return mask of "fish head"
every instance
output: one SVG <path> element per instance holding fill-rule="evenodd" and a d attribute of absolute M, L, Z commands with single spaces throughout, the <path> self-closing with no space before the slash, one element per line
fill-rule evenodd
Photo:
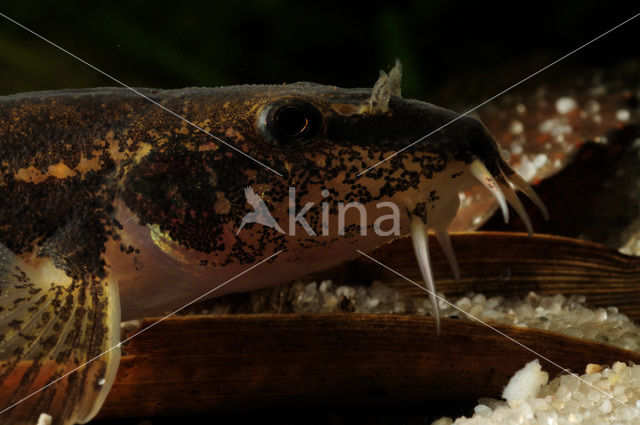
<path fill-rule="evenodd" d="M 265 145 L 264 151 L 274 153 L 264 160 L 285 172 L 289 185 L 303 189 L 308 202 L 333 204 L 355 202 L 369 207 L 384 202 L 393 202 L 402 212 L 401 234 L 409 233 L 404 212 L 418 210 L 430 228 L 446 230 L 457 212 L 461 193 L 480 182 L 492 191 L 502 207 L 506 209 L 506 198 L 518 202 L 512 188 L 519 189 L 535 198 L 535 194 L 509 165 L 503 150 L 481 121 L 423 101 L 401 98 L 399 91 L 388 93 L 380 83 L 394 86 L 390 76 L 383 74 L 373 89 L 345 89 L 308 83 L 297 83 L 283 87 L 281 92 L 262 103 L 256 114 L 256 140 Z M 370 222 L 375 221 L 375 212 L 369 210 Z"/>
<path fill-rule="evenodd" d="M 122 223 L 134 249 L 155 250 L 153 263 L 169 259 L 196 280 L 210 280 L 209 267 L 233 271 L 281 251 L 269 272 L 252 285 L 236 285 L 236 290 L 246 290 L 294 279 L 358 256 L 357 250 L 367 251 L 415 230 L 414 217 L 427 228 L 444 232 L 459 208 L 459 193 L 479 180 L 500 198 L 517 176 L 501 156 L 498 144 L 478 120 L 424 102 L 401 98 L 398 72 L 382 73 L 373 89 L 347 89 L 305 82 L 273 86 L 242 86 L 213 89 L 187 89 L 157 94 L 162 104 L 188 118 L 189 124 L 161 112 L 146 114 L 138 124 L 141 137 L 154 139 L 141 145 L 138 156 L 124 167 L 118 219 Z"/>

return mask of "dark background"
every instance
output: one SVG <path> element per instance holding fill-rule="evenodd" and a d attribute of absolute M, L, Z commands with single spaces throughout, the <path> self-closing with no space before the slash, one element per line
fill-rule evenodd
<path fill-rule="evenodd" d="M 276 0 L 193 2 L 172 0 L 154 2 L 105 2 L 93 5 L 83 1 L 42 2 L 21 1 L 3 5 L 1 11 L 131 86 L 165 88 L 310 81 L 347 87 L 371 87 L 381 69 L 388 70 L 398 56 L 405 67 L 403 94 L 456 109 L 477 104 L 639 12 L 638 1 L 555 1 L 551 2 L 491 1 L 460 2 L 440 0 L 387 3 L 311 2 Z M 116 85 L 112 81 L 0 17 L 0 95 L 29 91 Z M 522 85 L 519 90 L 595 68 L 615 72 L 639 57 L 640 17 Z M 323 408 L 302 413 L 308 423 L 421 423 L 442 415 L 471 414 L 471 406 L 439 406 L 437 410 L 413 406 L 378 414 L 368 408 L 365 412 L 328 412 Z M 272 414 L 214 416 L 230 423 L 249 421 L 292 423 L 299 421 Z M 181 423 L 210 423 L 210 418 L 183 418 Z M 141 420 L 100 421 L 101 424 L 137 424 Z M 152 424 L 175 423 L 176 419 L 154 420 Z"/>
<path fill-rule="evenodd" d="M 170 88 L 240 84 L 310 81 L 348 87 L 370 87 L 376 79 L 379 69 L 388 70 L 398 56 L 404 65 L 404 95 L 450 106 L 480 102 L 639 12 L 640 7 L 636 1 L 555 1 L 551 2 L 493 1 L 458 2 L 441 0 L 376 3 L 267 0 L 195 2 L 175 1 L 153 2 L 105 2 L 93 5 L 79 1 L 63 1 L 40 6 L 29 0 L 3 6 L 3 12 L 129 85 L 140 87 Z M 114 85 L 111 81 L 0 17 L 0 95 L 26 91 Z M 638 18 L 535 78 L 528 84 L 537 84 L 566 72 L 579 73 L 584 67 L 611 68 L 638 54 L 640 25 Z"/>

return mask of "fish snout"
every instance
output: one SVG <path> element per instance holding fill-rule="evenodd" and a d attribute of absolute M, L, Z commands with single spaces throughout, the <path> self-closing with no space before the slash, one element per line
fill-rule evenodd
<path fill-rule="evenodd" d="M 529 234 L 532 235 L 533 230 L 528 216 L 516 193 L 517 189 L 526 195 L 540 210 L 545 218 L 548 219 L 548 212 L 544 204 L 526 180 L 521 176 L 508 164 L 506 156 L 499 144 L 480 121 L 471 117 L 465 117 L 465 123 L 468 128 L 467 149 L 465 153 L 465 161 L 468 165 L 469 171 L 479 182 L 489 190 L 496 199 L 502 211 L 504 221 L 508 223 L 509 217 L 508 204 L 512 207 L 521 218 Z"/>

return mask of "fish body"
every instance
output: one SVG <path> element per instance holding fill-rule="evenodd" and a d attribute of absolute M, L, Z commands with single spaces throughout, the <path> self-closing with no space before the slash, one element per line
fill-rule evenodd
<path fill-rule="evenodd" d="M 383 73 L 373 89 L 346 89 L 309 83 L 170 90 L 140 89 L 138 93 L 116 88 L 29 93 L 0 98 L 0 322 L 0 384 L 15 386 L 14 397 L 3 402 L 2 423 L 34 423 L 41 411 L 52 414 L 56 423 L 87 422 L 97 413 L 113 381 L 119 360 L 119 320 L 165 314 L 219 286 L 210 296 L 276 285 L 338 264 L 411 232 L 426 283 L 433 288 L 426 244 L 426 229 L 433 229 L 454 262 L 446 230 L 458 210 L 459 192 L 480 180 L 500 198 L 502 191 L 517 209 L 509 181 L 531 195 L 531 191 L 499 155 L 498 145 L 479 121 L 424 102 L 401 98 L 399 65 L 388 75 Z M 432 129 L 443 128 L 412 149 L 403 149 Z M 280 253 L 248 274 L 241 273 L 276 252 Z M 65 378 L 32 396 L 33 392 L 58 378 Z M 361 171 L 380 161 L 385 161 L 360 176 Z M 98 356 L 79 371 L 73 369 Z M 166 109 L 188 119 L 181 120 Z M 235 150 L 216 139 L 226 140 Z"/>

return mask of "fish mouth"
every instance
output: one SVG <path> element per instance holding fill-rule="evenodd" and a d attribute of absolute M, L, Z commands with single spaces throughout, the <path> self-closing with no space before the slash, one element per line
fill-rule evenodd
<path fill-rule="evenodd" d="M 480 159 L 474 158 L 467 166 L 468 172 L 484 186 L 493 196 L 499 204 L 505 223 L 509 221 L 509 204 L 513 208 L 521 219 L 530 237 L 532 237 L 533 229 L 531 221 L 516 192 L 520 191 L 534 203 L 540 210 L 545 220 L 549 218 L 548 210 L 540 198 L 529 184 L 501 158 L 490 166 L 492 173 Z M 429 252 L 428 242 L 429 230 L 433 231 L 441 246 L 449 263 L 456 281 L 460 279 L 460 271 L 448 231 L 446 227 L 430 225 L 428 216 L 409 211 L 410 218 L 411 236 L 414 251 L 422 277 L 431 302 L 436 323 L 436 328 L 438 335 L 440 331 L 440 319 L 438 301 L 439 297 L 436 292 Z M 453 216 L 457 213 L 458 206 L 456 204 Z"/>
<path fill-rule="evenodd" d="M 497 201 L 502 212 L 503 218 L 506 224 L 509 220 L 509 212 L 507 204 L 511 205 L 523 222 L 531 238 L 533 231 L 530 219 L 525 209 L 516 194 L 517 189 L 526 195 L 540 210 L 545 220 L 548 220 L 549 216 L 547 208 L 533 189 L 525 180 L 501 158 L 493 168 L 498 170 L 493 173 L 489 171 L 482 161 L 475 159 L 469 166 L 469 170 L 474 177 L 484 186 L 488 189 Z"/>

